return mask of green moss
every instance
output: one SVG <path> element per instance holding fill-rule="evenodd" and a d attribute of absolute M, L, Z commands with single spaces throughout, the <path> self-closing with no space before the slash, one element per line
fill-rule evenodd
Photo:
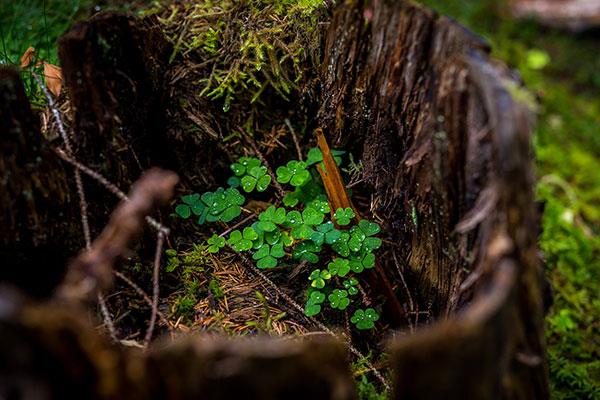
<path fill-rule="evenodd" d="M 171 60 L 182 62 L 191 61 L 197 65 L 209 60 L 206 69 L 195 71 L 198 95 L 214 100 L 220 100 L 224 112 L 228 111 L 235 100 L 252 104 L 259 100 L 265 91 L 272 90 L 282 99 L 288 100 L 301 81 L 306 71 L 306 63 L 318 49 L 318 22 L 324 2 L 317 0 L 303 0 L 299 1 L 281 0 L 218 1 L 204 0 L 193 4 L 172 4 L 161 6 L 154 10 L 174 48 Z"/>
<path fill-rule="evenodd" d="M 600 43 L 592 36 L 570 34 L 541 27 L 530 21 L 516 21 L 511 19 L 504 2 L 485 0 L 474 2 L 450 2 L 443 0 L 423 0 L 423 2 L 450 16 L 486 37 L 493 45 L 493 54 L 520 72 L 527 86 L 539 99 L 539 120 L 535 137 L 535 147 L 539 180 L 537 187 L 537 197 L 546 203 L 540 246 L 544 252 L 554 292 L 554 305 L 547 318 L 547 336 L 551 378 L 552 397 L 558 399 L 598 399 L 600 395 L 600 317 L 600 237 L 600 136 L 597 131 L 600 123 Z"/>

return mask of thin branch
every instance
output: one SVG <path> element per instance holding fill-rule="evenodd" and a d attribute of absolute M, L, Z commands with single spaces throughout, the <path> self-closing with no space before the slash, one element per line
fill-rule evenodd
<path fill-rule="evenodd" d="M 129 278 L 119 271 L 113 271 L 113 274 L 124 282 L 131 287 L 134 291 L 138 293 L 146 303 L 152 308 L 153 304 L 152 300 L 144 290 Z M 168 320 L 164 313 L 157 309 L 157 314 L 160 320 L 166 325 L 172 327 L 173 324 Z"/>
<path fill-rule="evenodd" d="M 145 337 L 144 349 L 145 347 L 147 349 L 151 341 L 156 320 L 157 313 L 158 309 L 159 293 L 160 287 L 159 288 L 160 265 L 161 257 L 164 241 L 164 235 L 162 231 L 159 231 L 157 235 L 157 242 L 154 262 L 153 275 L 153 289 L 152 308 L 152 312 L 150 321 Z"/>

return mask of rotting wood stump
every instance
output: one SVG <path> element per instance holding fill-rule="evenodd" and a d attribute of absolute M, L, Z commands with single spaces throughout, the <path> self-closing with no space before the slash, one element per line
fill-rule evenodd
<path fill-rule="evenodd" d="M 511 97 L 507 86 L 518 84 L 504 66 L 490 59 L 486 43 L 456 23 L 408 1 L 374 0 L 337 5 L 325 34 L 322 65 L 308 101 L 315 122 L 335 145 L 343 146 L 363 160 L 365 181 L 361 189 L 372 195 L 371 208 L 388 232 L 393 232 L 395 245 L 382 249 L 400 261 L 400 273 L 392 261 L 382 266 L 403 305 L 413 302 L 438 321 L 407 336 L 398 336 L 389 342 L 395 398 L 520 399 L 549 397 L 543 338 L 543 274 L 536 249 L 537 219 L 533 205 L 530 136 L 532 119 L 529 111 Z M 21 288 L 0 290 L 0 393 L 24 398 L 171 399 L 247 397 L 256 399 L 301 398 L 353 399 L 355 395 L 343 347 L 331 341 L 268 340 L 233 344 L 214 339 L 191 338 L 187 342 L 155 347 L 148 353 L 115 347 L 91 328 L 79 307 L 57 301 L 31 302 L 25 295 L 36 294 L 23 278 L 37 273 L 37 259 L 27 260 L 17 254 L 44 255 L 44 246 L 57 246 L 57 238 L 79 235 L 75 188 L 69 182 L 70 169 L 45 147 L 15 71 L 1 70 L 0 82 L 5 100 L 0 106 L 0 122 L 3 150 L 0 166 L 3 188 L 0 202 L 3 231 L 2 266 L 21 262 L 16 279 L 3 271 L 2 280 Z M 61 42 L 61 62 L 75 112 L 75 128 L 71 134 L 79 155 L 123 188 L 151 162 L 183 172 L 168 151 L 176 140 L 162 130 L 161 102 L 168 100 L 165 89 L 156 77 L 169 55 L 156 31 L 134 18 L 104 13 L 74 28 Z M 189 150 L 198 154 L 219 148 L 216 142 L 200 149 L 195 141 Z M 38 206 L 40 218 L 31 220 L 31 205 Z M 47 210 L 66 210 L 60 219 Z M 416 294 L 414 299 L 407 298 L 406 286 Z M 101 206 L 99 220 L 109 218 Z"/>

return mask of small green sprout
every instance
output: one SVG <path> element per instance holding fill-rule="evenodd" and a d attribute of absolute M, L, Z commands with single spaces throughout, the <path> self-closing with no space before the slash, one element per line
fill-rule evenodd
<path fill-rule="evenodd" d="M 379 316 L 377 312 L 372 308 L 368 308 L 365 310 L 359 309 L 355 311 L 351 318 L 351 322 L 356 325 L 359 330 L 365 330 L 374 328 L 374 322 L 378 320 Z"/>
<path fill-rule="evenodd" d="M 311 317 L 316 315 L 320 313 L 321 309 L 321 305 L 325 299 L 325 295 L 319 291 L 312 291 L 310 295 L 305 307 L 305 315 Z"/>
<path fill-rule="evenodd" d="M 289 183 L 293 186 L 297 187 L 302 185 L 308 181 L 311 177 L 310 172 L 306 169 L 307 165 L 301 161 L 297 161 L 293 160 L 293 161 L 288 162 L 286 166 L 282 166 L 277 168 L 276 172 L 277 176 L 277 181 L 280 183 Z"/>
<path fill-rule="evenodd" d="M 331 279 L 332 275 L 331 274 L 328 270 L 324 270 L 316 269 L 310 274 L 309 279 L 311 282 L 311 286 L 318 289 L 324 288 L 326 283 L 325 281 Z"/>
<path fill-rule="evenodd" d="M 259 229 L 265 232 L 271 232 L 276 230 L 278 225 L 283 224 L 286 220 L 286 212 L 284 208 L 276 208 L 275 206 L 271 206 L 258 215 L 259 221 L 257 225 Z"/>
<path fill-rule="evenodd" d="M 312 165 L 323 161 L 323 155 L 321 151 L 318 147 L 310 149 L 307 156 L 307 162 L 306 160 L 307 165 Z M 332 149 L 331 153 L 335 161 L 338 166 L 341 164 L 342 160 L 340 156 L 346 153 L 344 152 L 346 151 Z"/>
<path fill-rule="evenodd" d="M 287 214 L 287 223 L 292 229 L 291 234 L 294 239 L 306 239 L 310 237 L 314 231 L 313 231 L 312 227 L 320 224 L 324 221 L 324 214 L 311 207 L 306 207 L 302 213 L 298 211 L 292 211 Z"/>
<path fill-rule="evenodd" d="M 335 211 L 334 216 L 334 218 L 339 225 L 341 226 L 345 226 L 350 224 L 351 220 L 355 217 L 355 213 L 350 207 L 343 209 L 344 208 L 339 208 Z"/>
<path fill-rule="evenodd" d="M 360 220 L 358 226 L 351 227 L 350 234 L 350 238 L 348 242 L 349 247 L 352 251 L 357 252 L 361 250 L 361 248 L 366 251 L 371 251 L 377 249 L 381 246 L 381 239 L 371 236 L 373 236 L 380 232 L 380 227 L 378 224 L 365 220 Z"/>
<path fill-rule="evenodd" d="M 231 169 L 237 177 L 241 177 L 249 172 L 253 168 L 260 167 L 261 163 L 259 159 L 252 157 L 241 157 L 237 163 L 233 163 L 230 167 Z"/>
<path fill-rule="evenodd" d="M 364 252 L 359 255 L 351 257 L 349 261 L 351 270 L 356 273 L 360 273 L 365 269 L 371 269 L 375 264 L 375 255 L 371 252 Z"/>
<path fill-rule="evenodd" d="M 329 294 L 328 298 L 330 302 L 331 307 L 335 309 L 344 310 L 347 308 L 350 303 L 350 299 L 348 297 L 348 293 L 346 290 L 334 289 L 331 294 Z"/>
<path fill-rule="evenodd" d="M 350 265 L 349 260 L 342 258 L 336 258 L 328 264 L 328 270 L 332 275 L 336 275 L 342 277 L 346 276 L 350 271 Z"/>
<path fill-rule="evenodd" d="M 317 254 L 321 251 L 321 247 L 311 241 L 305 241 L 300 243 L 294 248 L 292 253 L 294 259 L 302 261 L 306 261 L 313 264 L 318 262 L 319 258 Z"/>
<path fill-rule="evenodd" d="M 277 245 L 271 246 L 267 244 L 263 244 L 253 255 L 253 259 L 257 261 L 257 267 L 261 269 L 267 269 L 276 267 L 278 263 L 278 259 L 284 257 L 285 253 L 283 247 L 283 243 L 278 243 Z"/>
<path fill-rule="evenodd" d="M 241 185 L 244 191 L 248 193 L 253 191 L 256 187 L 257 192 L 262 192 L 266 190 L 271 181 L 271 176 L 267 174 L 267 168 L 263 166 L 259 167 L 254 167 L 249 170 L 247 175 L 241 178 Z"/>
<path fill-rule="evenodd" d="M 323 243 L 332 244 L 338 240 L 342 234 L 342 232 L 336 229 L 331 221 L 325 223 L 317 226 L 315 231 L 310 235 L 310 239 L 318 245 L 322 245 Z"/>
<path fill-rule="evenodd" d="M 258 233 L 251 227 L 246 227 L 242 232 L 235 230 L 231 233 L 229 238 L 227 242 L 236 252 L 246 251 L 251 249 L 253 246 L 253 241 L 258 239 Z"/>
<path fill-rule="evenodd" d="M 343 280 L 343 285 L 346 290 L 348 291 L 349 295 L 356 295 L 359 291 L 357 287 L 358 283 L 358 281 L 354 278 L 350 278 L 344 281 Z"/>
<path fill-rule="evenodd" d="M 214 253 L 212 254 L 219 252 L 219 250 L 225 246 L 225 238 L 221 237 L 216 234 L 213 234 L 213 236 L 207 240 L 207 242 L 209 246 L 207 249 L 209 253 Z"/>

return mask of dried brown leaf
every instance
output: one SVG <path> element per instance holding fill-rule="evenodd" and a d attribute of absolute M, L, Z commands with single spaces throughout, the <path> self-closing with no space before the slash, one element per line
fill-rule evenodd
<path fill-rule="evenodd" d="M 35 55 L 35 48 L 34 48 L 30 46 L 23 54 L 20 59 L 20 67 L 23 68 L 27 68 L 31 63 Z"/>
<path fill-rule="evenodd" d="M 51 64 L 44 62 L 44 73 L 46 85 L 51 93 L 58 97 L 60 94 L 62 86 L 62 73 L 61 68 Z"/>

